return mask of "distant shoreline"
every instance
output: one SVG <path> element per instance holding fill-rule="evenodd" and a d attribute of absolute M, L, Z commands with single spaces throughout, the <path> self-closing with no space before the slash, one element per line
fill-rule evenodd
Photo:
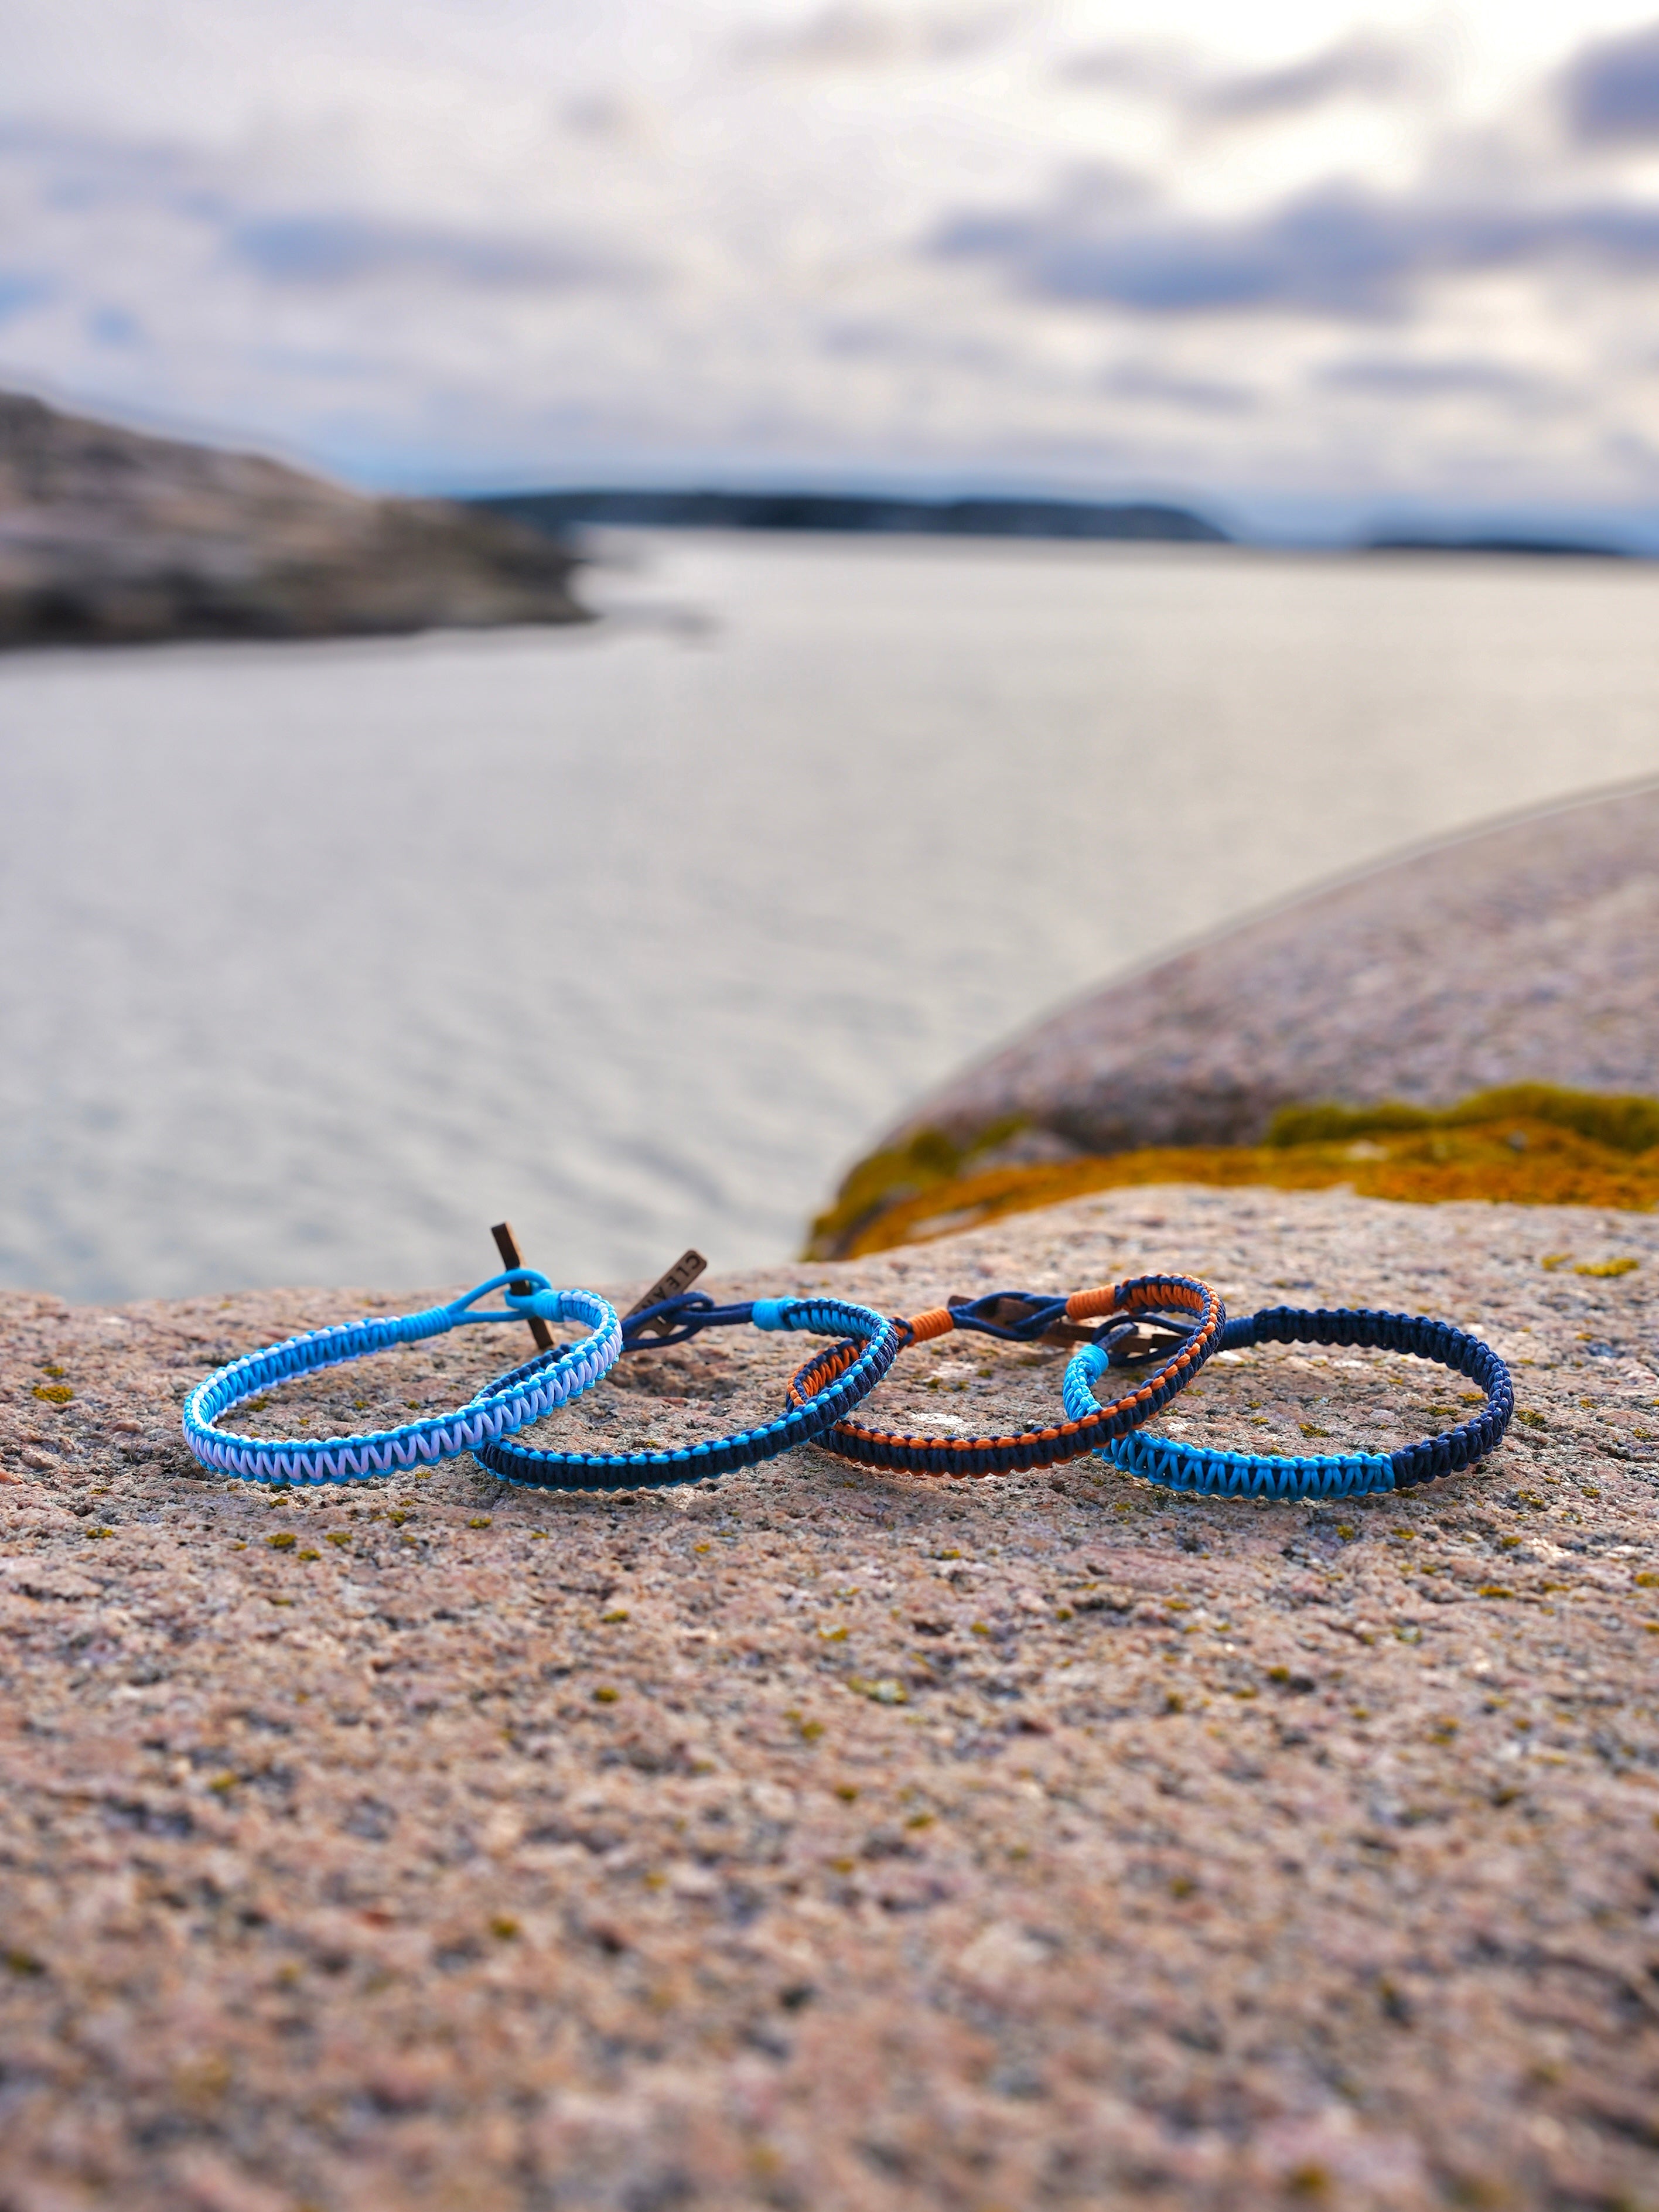
<path fill-rule="evenodd" d="M 1356 550 L 1375 553 L 1436 554 L 1516 556 L 1530 558 L 1597 559 L 1633 561 L 1650 557 L 1628 546 L 1601 542 L 1501 535 L 1440 536 L 1403 532 L 1376 535 L 1367 539 Z"/>
<path fill-rule="evenodd" d="M 1013 495 L 936 499 L 800 490 L 589 487 L 475 496 L 465 503 L 563 541 L 590 527 L 692 529 L 1084 542 L 1223 545 L 1251 544 L 1192 508 L 1159 502 L 1098 501 Z M 1365 553 L 1632 561 L 1646 557 L 1634 547 L 1609 541 L 1498 532 L 1455 533 L 1402 529 L 1379 531 L 1342 545 L 1286 549 Z"/>
<path fill-rule="evenodd" d="M 790 490 L 768 491 L 597 489 L 485 495 L 470 502 L 504 518 L 558 537 L 581 526 L 707 528 L 786 532 L 1225 544 L 1234 542 L 1229 533 L 1191 509 L 1153 502 L 1103 502 L 1009 496 L 941 500 Z"/>

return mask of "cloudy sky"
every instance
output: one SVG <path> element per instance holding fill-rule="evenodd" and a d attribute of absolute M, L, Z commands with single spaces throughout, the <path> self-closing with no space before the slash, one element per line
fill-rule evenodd
<path fill-rule="evenodd" d="M 1385 515 L 1625 517 L 1659 529 L 1659 27 L 1654 2 L 1483 0 L 1449 9 L 1267 0 L 1253 11 L 1191 0 L 9 0 L 0 27 L 0 381 L 152 422 L 267 443 L 359 481 L 412 489 L 708 477 L 1037 484 L 1190 496 L 1245 522 L 1294 528 Z"/>

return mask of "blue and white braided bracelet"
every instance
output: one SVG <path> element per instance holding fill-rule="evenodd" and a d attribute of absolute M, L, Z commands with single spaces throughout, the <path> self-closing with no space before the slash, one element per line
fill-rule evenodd
<path fill-rule="evenodd" d="M 246 1356 L 212 1374 L 189 1394 L 183 1408 L 184 1437 L 198 1460 L 215 1471 L 260 1482 L 314 1485 L 361 1480 L 440 1461 L 489 1443 L 543 1416 L 597 1382 L 616 1361 L 623 1346 L 622 1326 L 611 1304 L 595 1293 L 579 1289 L 557 1290 L 538 1270 L 520 1267 L 489 1279 L 453 1303 L 403 1316 L 364 1319 L 304 1334 Z M 521 1322 L 532 1314 L 545 1319 L 586 1322 L 591 1333 L 571 1344 L 558 1346 L 487 1387 L 458 1410 L 367 1434 L 319 1439 L 263 1439 L 220 1431 L 213 1424 L 234 1405 L 287 1380 L 475 1323 Z M 507 1310 L 472 1311 L 475 1302 L 496 1288 L 504 1289 Z M 526 1283 L 535 1287 L 525 1291 L 507 1287 Z"/>
<path fill-rule="evenodd" d="M 545 1451 L 519 1443 L 491 1443 L 476 1451 L 481 1464 L 505 1480 L 533 1486 L 587 1491 L 620 1490 L 694 1482 L 766 1461 L 793 1445 L 815 1440 L 872 1390 L 888 1371 L 904 1339 L 901 1325 L 862 1306 L 821 1297 L 757 1300 L 720 1309 L 708 1297 L 690 1292 L 629 1316 L 625 1325 L 630 1350 L 679 1342 L 707 1328 L 746 1322 L 766 1331 L 799 1331 L 859 1340 L 864 1347 L 849 1365 L 801 1404 L 757 1427 L 680 1449 L 606 1453 Z M 652 1339 L 644 1333 L 658 1320 L 671 1323 L 674 1333 Z M 501 1379 L 502 1389 L 512 1384 L 520 1370 Z"/>
<path fill-rule="evenodd" d="M 1111 1441 L 1097 1455 L 1120 1469 L 1184 1492 L 1288 1498 L 1322 1498 L 1406 1489 L 1471 1467 L 1501 1443 L 1514 1411 L 1513 1387 L 1504 1362 L 1484 1342 L 1447 1324 L 1417 1316 L 1363 1310 L 1297 1310 L 1280 1306 L 1228 1322 L 1219 1348 L 1225 1351 L 1269 1341 L 1311 1343 L 1393 1351 L 1437 1361 L 1479 1383 L 1487 1400 L 1480 1413 L 1450 1431 L 1385 1454 L 1360 1453 L 1297 1455 L 1251 1455 L 1202 1448 L 1139 1431 Z M 1093 1381 L 1106 1366 L 1103 1354 L 1088 1346 L 1070 1360 L 1063 1383 L 1066 1410 L 1076 1419 L 1094 1406 Z"/>

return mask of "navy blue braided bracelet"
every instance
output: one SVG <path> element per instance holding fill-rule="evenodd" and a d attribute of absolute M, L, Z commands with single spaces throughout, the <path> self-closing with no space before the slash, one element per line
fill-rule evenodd
<path fill-rule="evenodd" d="M 823 1389 L 782 1415 L 755 1428 L 681 1449 L 605 1453 L 544 1451 L 520 1443 L 489 1443 L 475 1452 L 482 1465 L 505 1480 L 526 1486 L 587 1491 L 621 1490 L 693 1482 L 765 1461 L 793 1445 L 814 1440 L 871 1391 L 887 1372 L 902 1341 L 899 1325 L 866 1308 L 826 1297 L 765 1299 L 720 1308 L 704 1294 L 685 1293 L 630 1314 L 624 1323 L 625 1350 L 653 1349 L 685 1341 L 705 1328 L 747 1322 L 766 1331 L 799 1331 L 854 1340 L 844 1348 L 854 1356 Z M 670 1325 L 663 1334 L 645 1334 L 663 1322 Z M 514 1383 L 517 1371 L 501 1379 L 502 1389 Z"/>
<path fill-rule="evenodd" d="M 622 1327 L 611 1304 L 597 1294 L 580 1289 L 557 1290 L 538 1271 L 521 1267 L 489 1279 L 453 1303 L 400 1317 L 371 1317 L 305 1334 L 242 1358 L 214 1373 L 191 1392 L 182 1410 L 185 1438 L 198 1461 L 219 1472 L 264 1482 L 312 1485 L 364 1480 L 473 1450 L 539 1418 L 597 1382 L 613 1364 L 623 1347 Z M 213 1425 L 229 1407 L 283 1381 L 470 1324 L 523 1321 L 530 1317 L 586 1322 L 591 1333 L 570 1345 L 559 1346 L 485 1389 L 454 1412 L 362 1435 L 319 1439 L 264 1439 L 222 1432 Z M 502 1287 L 507 1310 L 474 1311 L 475 1301 Z"/>
<path fill-rule="evenodd" d="M 1451 1430 L 1390 1452 L 1295 1455 L 1254 1455 L 1205 1449 L 1139 1431 L 1110 1441 L 1097 1455 L 1124 1471 L 1180 1491 L 1289 1498 L 1340 1497 L 1412 1487 L 1473 1466 L 1501 1442 L 1514 1412 L 1514 1394 L 1507 1367 L 1488 1345 L 1447 1324 L 1418 1316 L 1364 1310 L 1298 1310 L 1279 1306 L 1228 1322 L 1219 1349 L 1236 1349 L 1266 1342 L 1306 1343 L 1392 1351 L 1433 1360 L 1474 1381 L 1486 1395 L 1481 1413 Z M 1075 1419 L 1094 1406 L 1092 1382 L 1104 1369 L 1103 1354 L 1088 1346 L 1069 1362 L 1063 1387 L 1066 1409 Z"/>

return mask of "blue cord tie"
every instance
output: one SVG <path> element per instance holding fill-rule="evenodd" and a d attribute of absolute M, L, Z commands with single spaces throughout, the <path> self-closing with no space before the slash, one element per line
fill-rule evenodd
<path fill-rule="evenodd" d="M 1200 1322 L 1176 1314 L 1109 1317 L 1091 1328 L 1069 1320 L 1069 1295 L 1006 1291 L 985 1294 L 975 1299 L 952 1296 L 946 1304 L 955 1329 L 975 1331 L 1002 1340 L 1029 1343 L 1051 1340 L 1087 1342 L 1104 1348 L 1114 1368 L 1148 1364 L 1184 1347 L 1200 1333 Z"/>
<path fill-rule="evenodd" d="M 747 1323 L 767 1331 L 803 1331 L 854 1341 L 840 1349 L 864 1348 L 818 1391 L 780 1417 L 753 1428 L 681 1449 L 610 1453 L 560 1452 L 491 1440 L 475 1451 L 479 1462 L 502 1479 L 523 1486 L 591 1491 L 622 1490 L 693 1482 L 764 1462 L 792 1446 L 817 1438 L 876 1387 L 887 1372 L 903 1342 L 902 1326 L 861 1306 L 822 1297 L 757 1300 L 720 1308 L 704 1293 L 685 1292 L 629 1316 L 622 1325 L 624 1351 L 649 1350 L 686 1341 L 706 1328 Z M 672 1325 L 663 1335 L 645 1334 L 651 1323 L 665 1320 Z M 504 1376 L 496 1388 L 509 1389 L 528 1368 Z"/>
<path fill-rule="evenodd" d="M 621 1323 L 609 1301 L 585 1289 L 558 1290 L 538 1270 L 520 1267 L 489 1279 L 452 1303 L 399 1317 L 374 1317 L 309 1333 L 244 1357 L 216 1371 L 190 1392 L 183 1408 L 184 1437 L 198 1461 L 220 1472 L 261 1482 L 319 1485 L 364 1480 L 471 1451 L 535 1420 L 596 1382 L 613 1365 L 623 1346 Z M 454 1411 L 370 1433 L 318 1440 L 263 1439 L 221 1432 L 213 1424 L 234 1405 L 284 1381 L 467 1325 L 519 1322 L 530 1316 L 587 1323 L 590 1334 L 541 1354 Z M 476 1302 L 497 1288 L 505 1290 L 504 1309 L 475 1311 Z M 523 1292 L 506 1287 L 520 1282 L 534 1286 Z"/>
<path fill-rule="evenodd" d="M 1482 1412 L 1452 1430 L 1390 1452 L 1288 1455 L 1244 1454 L 1198 1447 L 1140 1431 L 1114 1439 L 1097 1455 L 1121 1469 L 1163 1486 L 1192 1492 L 1286 1498 L 1334 1498 L 1408 1488 L 1471 1467 L 1500 1443 L 1514 1412 L 1514 1392 L 1507 1368 L 1490 1346 L 1444 1323 L 1418 1316 L 1364 1310 L 1301 1310 L 1279 1306 L 1227 1322 L 1219 1349 L 1237 1349 L 1264 1342 L 1301 1342 L 1394 1351 L 1433 1360 L 1476 1382 L 1487 1396 Z M 1067 1413 L 1078 1419 L 1095 1406 L 1092 1384 L 1106 1370 L 1106 1353 L 1091 1345 L 1073 1355 L 1063 1381 Z"/>

